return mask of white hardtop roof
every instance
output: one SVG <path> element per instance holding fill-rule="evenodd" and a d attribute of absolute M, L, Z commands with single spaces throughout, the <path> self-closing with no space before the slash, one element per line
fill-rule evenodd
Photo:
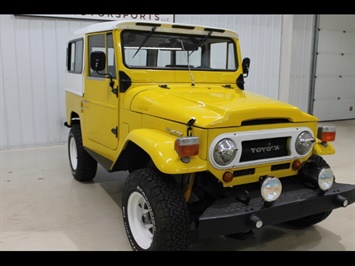
<path fill-rule="evenodd" d="M 226 29 L 221 28 L 198 25 L 191 24 L 173 23 L 160 22 L 144 21 L 129 21 L 113 21 L 97 23 L 88 26 L 78 30 L 74 32 L 74 35 L 79 35 L 81 36 L 89 33 L 107 31 L 115 29 L 119 29 L 120 30 L 124 29 L 147 30 L 151 30 L 152 27 L 157 26 L 156 32 L 169 32 L 189 34 L 205 35 L 212 30 L 213 32 L 212 36 L 221 36 L 234 38 L 238 38 L 238 33 L 234 31 Z"/>

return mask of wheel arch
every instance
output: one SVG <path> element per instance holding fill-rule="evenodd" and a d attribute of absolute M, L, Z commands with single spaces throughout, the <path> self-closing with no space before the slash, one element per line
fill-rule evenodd
<path fill-rule="evenodd" d="M 79 114 L 73 111 L 72 111 L 69 116 L 69 118 L 64 124 L 65 126 L 69 128 L 74 124 L 80 124 L 80 118 Z"/>
<path fill-rule="evenodd" d="M 113 171 L 130 169 L 130 167 L 136 169 L 146 167 L 150 161 L 151 161 L 160 172 L 168 174 L 178 174 L 198 172 L 207 170 L 207 162 L 201 159 L 197 156 L 191 157 L 189 163 L 182 162 L 174 149 L 174 145 L 176 137 L 154 129 L 138 129 L 130 132 L 127 136 L 123 149 L 115 161 L 111 170 Z"/>

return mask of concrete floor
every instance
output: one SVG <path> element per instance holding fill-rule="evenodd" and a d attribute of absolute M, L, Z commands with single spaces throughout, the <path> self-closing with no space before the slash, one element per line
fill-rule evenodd
<path fill-rule="evenodd" d="M 92 183 L 84 184 L 75 181 L 71 174 L 67 154 L 67 145 L 63 145 L 5 150 L 0 151 L 0 251 L 131 251 L 122 223 L 121 208 L 121 194 L 124 181 L 127 176 L 127 172 L 108 173 L 99 166 L 97 176 Z M 193 232 L 193 242 L 188 250 L 195 251 L 224 250 L 228 251 L 355 251 L 355 203 L 345 208 L 336 209 L 326 220 L 305 230 L 294 230 L 281 226 L 271 226 L 256 230 L 253 235 L 243 240 L 221 236 L 210 238 L 198 239 L 196 232 Z M 355 120 L 329 122 L 320 124 L 334 125 L 338 128 L 334 145 L 337 151 L 335 155 L 326 156 L 325 159 L 332 168 L 339 183 L 348 183 L 355 184 Z"/>

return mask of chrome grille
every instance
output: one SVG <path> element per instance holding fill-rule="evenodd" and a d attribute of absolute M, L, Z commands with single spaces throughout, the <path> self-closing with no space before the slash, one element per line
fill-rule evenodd
<path fill-rule="evenodd" d="M 244 162 L 273 158 L 286 156 L 289 154 L 287 150 L 287 137 L 282 137 L 278 138 L 275 138 L 255 140 L 245 141 L 242 142 L 242 154 L 239 162 Z"/>

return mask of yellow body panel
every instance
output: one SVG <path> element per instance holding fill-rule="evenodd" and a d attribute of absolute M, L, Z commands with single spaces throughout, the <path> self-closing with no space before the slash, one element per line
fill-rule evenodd
<path fill-rule="evenodd" d="M 80 96 L 67 91 L 65 94 L 66 100 L 66 111 L 67 109 L 66 116 L 66 120 L 70 126 L 72 121 L 72 116 L 73 114 L 77 114 L 80 118 L 82 111 L 83 108 L 82 97 Z"/>
<path fill-rule="evenodd" d="M 107 81 L 106 80 L 91 78 L 87 77 L 85 81 L 86 92 L 85 93 L 83 106 L 85 115 L 84 122 L 85 132 L 90 140 L 101 144 L 108 149 L 114 150 L 117 148 L 118 140 L 116 136 L 111 131 L 116 128 L 118 124 L 118 116 L 119 112 L 118 107 L 118 98 L 112 93 Z"/>
<path fill-rule="evenodd" d="M 318 155 L 330 155 L 335 154 L 335 149 L 332 144 L 328 142 L 323 144 L 319 141 L 314 145 L 313 150 L 313 154 Z"/>
<path fill-rule="evenodd" d="M 176 137 L 166 133 L 162 133 L 161 131 L 150 129 L 139 129 L 132 131 L 128 134 L 127 139 L 135 143 L 146 151 L 151 157 L 155 165 L 161 172 L 169 174 L 180 174 L 207 171 L 207 165 L 206 161 L 202 160 L 197 156 L 192 157 L 188 164 L 182 162 L 178 156 L 174 149 L 174 144 Z"/>

